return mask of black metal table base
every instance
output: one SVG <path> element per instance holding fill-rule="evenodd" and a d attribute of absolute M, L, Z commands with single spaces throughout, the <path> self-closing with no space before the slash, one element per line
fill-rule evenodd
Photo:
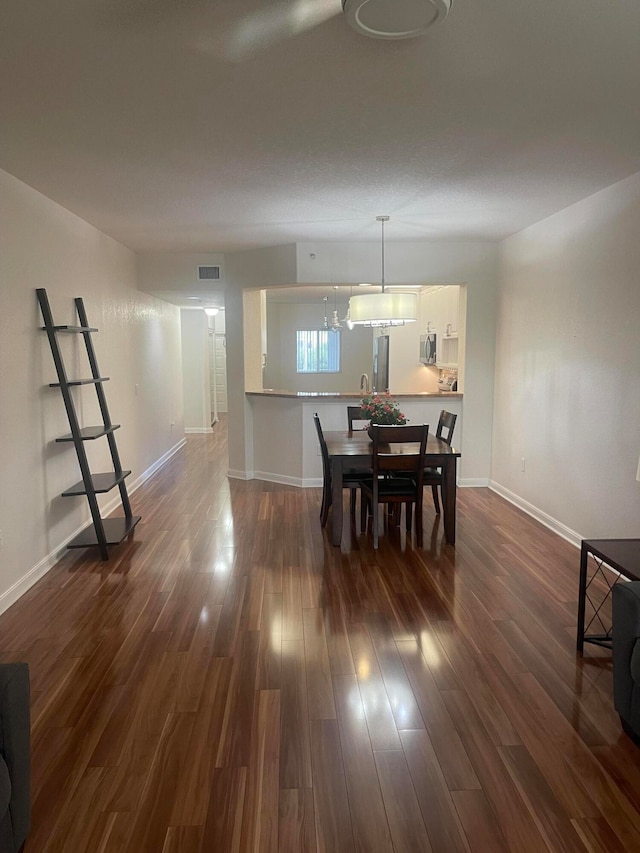
<path fill-rule="evenodd" d="M 611 649 L 613 628 L 610 617 L 605 625 L 605 613 L 603 609 L 610 601 L 613 588 L 618 583 L 627 580 L 640 580 L 640 539 L 613 539 L 609 540 L 583 540 L 581 548 L 580 574 L 578 604 L 577 651 L 582 654 L 585 642 Z M 590 586 L 598 580 L 603 581 L 606 588 L 604 596 L 599 602 L 595 602 L 589 594 Z M 587 601 L 594 613 L 585 625 Z M 595 564 L 595 569 L 590 577 L 587 576 L 590 563 Z M 587 633 L 592 625 L 600 629 L 599 633 Z"/>

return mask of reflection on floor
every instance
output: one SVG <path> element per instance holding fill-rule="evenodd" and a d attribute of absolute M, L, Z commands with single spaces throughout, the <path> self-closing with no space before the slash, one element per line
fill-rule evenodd
<path fill-rule="evenodd" d="M 1 659 L 30 661 L 33 693 L 33 828 L 26 852 L 35 851 L 163 851 L 435 851 L 640 850 L 640 765 L 638 750 L 623 736 L 612 706 L 610 661 L 606 651 L 590 647 L 583 662 L 574 653 L 579 552 L 485 489 L 459 490 L 458 542 L 448 547 L 429 501 L 425 501 L 425 548 L 417 551 L 402 531 L 387 531 L 375 553 L 368 536 L 346 530 L 342 549 L 334 549 L 319 525 L 320 490 L 228 480 L 224 418 L 211 435 L 190 435 L 187 447 L 131 498 L 142 519 L 132 542 L 119 547 L 105 565 L 89 552 L 70 553 L 0 619 Z"/>

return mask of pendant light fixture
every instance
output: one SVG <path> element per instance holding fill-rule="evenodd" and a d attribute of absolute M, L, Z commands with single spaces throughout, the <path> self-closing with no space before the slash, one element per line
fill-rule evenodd
<path fill-rule="evenodd" d="M 349 301 L 347 305 L 347 310 L 344 318 L 342 322 L 344 322 L 348 330 L 353 330 L 354 324 L 351 318 L 351 306 L 350 308 L 351 303 L 350 301 L 353 295 L 353 288 L 351 285 L 350 292 L 350 297 Z"/>
<path fill-rule="evenodd" d="M 377 216 L 376 220 L 381 223 L 381 292 L 368 294 L 357 295 L 350 300 L 350 316 L 352 323 L 372 327 L 398 326 L 417 321 L 417 295 L 413 293 L 397 292 L 385 292 L 385 259 L 384 228 L 385 222 L 389 221 L 389 216 Z"/>
<path fill-rule="evenodd" d="M 324 330 L 328 330 L 329 327 L 327 315 L 327 305 L 328 297 L 324 296 L 323 299 L 324 310 L 323 327 Z"/>
<path fill-rule="evenodd" d="M 334 285 L 333 287 L 334 293 L 334 307 L 332 319 L 330 325 L 330 329 L 334 332 L 340 331 L 341 327 L 341 323 L 338 317 L 337 304 L 337 293 L 338 287 Z"/>

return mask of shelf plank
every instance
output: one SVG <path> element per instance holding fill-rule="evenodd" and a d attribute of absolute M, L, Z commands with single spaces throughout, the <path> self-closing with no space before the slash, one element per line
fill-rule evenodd
<path fill-rule="evenodd" d="M 69 386 L 77 386 L 91 384 L 97 384 L 109 381 L 109 377 L 97 377 L 87 379 L 71 380 L 66 383 Z M 49 387 L 61 387 L 61 383 L 49 383 Z"/>
<path fill-rule="evenodd" d="M 98 332 L 99 329 L 90 327 L 67 325 L 54 325 L 52 330 L 59 332 L 75 333 Z M 46 330 L 45 325 L 40 329 Z"/>
<path fill-rule="evenodd" d="M 94 493 L 106 493 L 125 480 L 132 472 L 128 470 L 117 474 L 113 472 L 93 474 L 91 478 Z M 87 494 L 83 481 L 81 480 L 62 493 L 62 497 L 85 495 Z"/>
<path fill-rule="evenodd" d="M 82 441 L 90 441 L 111 433 L 120 428 L 120 424 L 114 424 L 108 427 L 101 425 L 84 427 L 80 429 L 80 436 Z M 73 435 L 70 433 L 55 439 L 56 442 L 73 442 Z"/>
<path fill-rule="evenodd" d="M 103 519 L 103 523 L 107 541 L 107 545 L 116 545 L 123 541 L 126 536 L 130 534 L 140 520 L 141 516 L 132 516 L 128 517 L 120 517 Z M 89 547 L 98 545 L 96 531 L 92 523 L 73 539 L 68 543 L 67 547 L 71 549 Z"/>

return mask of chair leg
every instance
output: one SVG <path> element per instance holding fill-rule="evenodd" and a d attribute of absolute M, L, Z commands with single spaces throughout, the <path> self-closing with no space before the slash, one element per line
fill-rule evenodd
<path fill-rule="evenodd" d="M 406 526 L 406 530 L 409 531 L 411 530 L 412 522 L 412 512 L 413 506 L 412 502 L 407 501 L 405 505 Z"/>
<path fill-rule="evenodd" d="M 422 501 L 416 503 L 415 507 L 416 529 L 416 541 L 417 547 L 422 548 L 423 546 L 423 524 Z"/>
<path fill-rule="evenodd" d="M 436 515 L 440 515 L 440 507 L 438 495 L 438 488 L 436 485 L 432 485 L 432 492 L 434 504 Z"/>
<path fill-rule="evenodd" d="M 369 499 L 367 495 L 366 497 L 364 493 L 361 489 L 361 532 L 365 532 L 367 528 L 367 519 L 368 513 Z"/>
<path fill-rule="evenodd" d="M 355 528 L 356 506 L 356 489 L 351 487 L 350 492 L 350 517 L 351 523 Z"/>
<path fill-rule="evenodd" d="M 378 549 L 379 529 L 378 531 L 379 519 L 379 504 L 374 506 L 372 501 L 372 508 L 373 530 L 373 545 L 374 549 Z"/>
<path fill-rule="evenodd" d="M 321 526 L 325 527 L 327 522 L 328 514 L 331 503 L 331 493 L 327 488 L 323 488 L 323 494 L 320 514 Z"/>

